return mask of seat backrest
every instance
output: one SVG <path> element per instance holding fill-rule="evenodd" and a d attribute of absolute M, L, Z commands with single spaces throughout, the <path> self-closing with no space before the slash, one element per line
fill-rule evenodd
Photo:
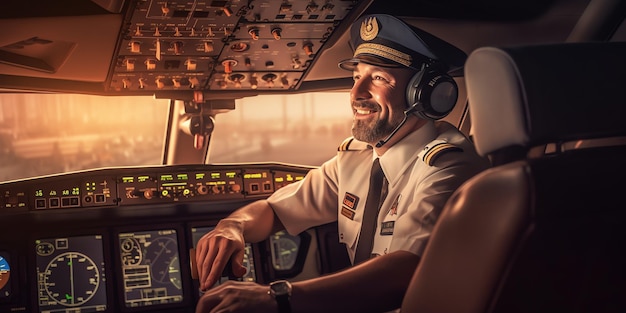
<path fill-rule="evenodd" d="M 606 43 L 574 43 L 508 48 L 482 47 L 471 53 L 465 65 L 473 139 L 480 154 L 491 158 L 494 167 L 470 179 L 450 198 L 432 234 L 430 241 L 403 301 L 402 312 L 447 312 L 464 313 L 487 312 L 626 312 L 626 201 L 623 197 L 626 185 L 626 43 Z"/>

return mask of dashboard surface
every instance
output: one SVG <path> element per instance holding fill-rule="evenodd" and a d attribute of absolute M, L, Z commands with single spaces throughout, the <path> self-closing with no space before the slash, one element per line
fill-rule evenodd
<path fill-rule="evenodd" d="M 198 240 L 222 218 L 242 205 L 268 196 L 285 185 L 302 179 L 311 168 L 302 166 L 264 163 L 260 164 L 187 165 L 100 169 L 40 177 L 0 184 L 0 277 L 0 311 L 23 312 L 139 312 L 143 311 L 192 312 L 199 295 L 197 280 L 192 279 L 191 254 Z M 306 232 L 296 237 L 280 232 L 262 243 L 247 244 L 244 263 L 249 272 L 241 280 L 263 283 L 282 275 L 293 275 L 306 253 L 311 238 Z M 225 272 L 222 281 L 235 278 Z"/>

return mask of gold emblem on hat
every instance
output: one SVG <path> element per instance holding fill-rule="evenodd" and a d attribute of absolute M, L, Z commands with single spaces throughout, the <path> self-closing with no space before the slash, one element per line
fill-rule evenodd
<path fill-rule="evenodd" d="M 360 30 L 360 35 L 363 40 L 368 41 L 374 39 L 378 34 L 379 30 L 379 26 L 376 18 L 374 17 L 370 17 L 363 21 Z"/>

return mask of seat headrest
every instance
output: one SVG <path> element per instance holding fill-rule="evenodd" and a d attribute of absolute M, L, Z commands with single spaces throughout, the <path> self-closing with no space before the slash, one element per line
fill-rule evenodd
<path fill-rule="evenodd" d="M 465 67 L 466 84 L 468 89 L 469 109 L 472 125 L 471 132 L 478 152 L 484 156 L 502 149 L 514 147 L 530 148 L 538 145 L 584 139 L 609 137 L 626 135 L 626 42 L 597 42 L 593 43 L 569 43 L 509 48 L 484 47 L 473 51 L 468 58 Z"/>

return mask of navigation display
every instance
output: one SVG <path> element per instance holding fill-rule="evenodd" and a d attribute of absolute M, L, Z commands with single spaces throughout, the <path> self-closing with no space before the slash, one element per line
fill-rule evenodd
<path fill-rule="evenodd" d="M 39 312 L 98 312 L 106 310 L 107 306 L 102 236 L 97 234 L 87 236 L 63 237 L 36 240 L 35 245 L 38 297 L 37 301 L 39 308 Z"/>
<path fill-rule="evenodd" d="M 253 256 L 252 245 L 248 243 L 245 247 L 243 265 L 247 269 L 246 274 L 242 277 L 235 280 L 243 281 L 256 282 L 256 276 Z M 215 227 L 192 227 L 191 230 L 192 234 L 193 246 L 195 248 L 200 238 Z M 220 283 L 233 278 L 231 277 L 225 276 L 220 279 Z"/>
<path fill-rule="evenodd" d="M 183 295 L 177 234 L 175 229 L 157 230 L 119 233 L 119 246 L 122 269 L 125 307 L 130 308 L 183 302 Z"/>

